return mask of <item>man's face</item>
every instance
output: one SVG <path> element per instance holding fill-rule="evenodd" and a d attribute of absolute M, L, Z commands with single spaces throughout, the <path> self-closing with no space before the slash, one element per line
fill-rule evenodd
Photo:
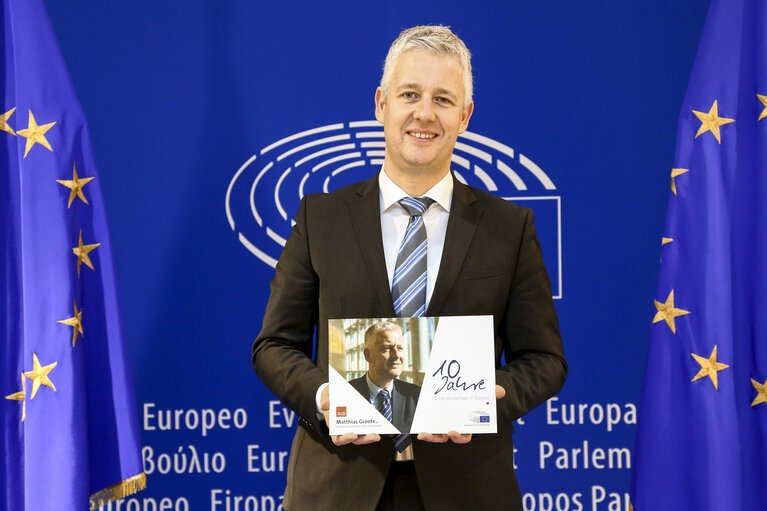
<path fill-rule="evenodd" d="M 422 50 L 409 50 L 400 55 L 396 62 L 385 98 L 380 86 L 376 93 L 376 118 L 384 124 L 386 146 L 385 157 L 385 167 L 388 173 L 406 174 L 411 176 L 426 175 L 442 176 L 449 169 L 452 152 L 458 135 L 466 130 L 473 108 L 473 103 L 464 110 L 463 105 L 465 95 L 462 70 L 459 60 L 452 56 L 438 56 Z"/>
<path fill-rule="evenodd" d="M 384 386 L 401 374 L 404 368 L 405 362 L 405 349 L 401 331 L 396 329 L 379 333 L 372 347 L 364 349 L 364 355 L 369 365 L 369 373 L 372 380 L 379 386 Z"/>

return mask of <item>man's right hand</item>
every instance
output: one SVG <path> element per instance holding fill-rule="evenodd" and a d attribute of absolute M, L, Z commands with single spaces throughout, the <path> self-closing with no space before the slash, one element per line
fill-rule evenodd
<path fill-rule="evenodd" d="M 340 446 L 349 444 L 362 445 L 380 441 L 381 438 L 379 434 L 373 433 L 362 435 L 357 435 L 353 433 L 347 433 L 343 435 L 331 435 L 331 439 L 335 445 Z M 329 426 L 330 422 L 329 421 L 329 384 L 322 390 L 320 401 L 320 407 L 327 425 Z"/>

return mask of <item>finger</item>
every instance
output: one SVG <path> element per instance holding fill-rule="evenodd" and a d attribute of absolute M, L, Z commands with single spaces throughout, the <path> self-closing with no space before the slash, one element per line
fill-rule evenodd
<path fill-rule="evenodd" d="M 357 435 L 351 433 L 347 433 L 343 435 L 332 435 L 331 437 L 335 445 L 340 446 L 348 444 L 352 442 L 357 439 Z"/>
<path fill-rule="evenodd" d="M 419 433 L 417 437 L 420 440 L 428 442 L 437 443 L 444 443 L 448 441 L 448 436 L 444 434 L 439 434 Z"/>
<path fill-rule="evenodd" d="M 455 431 L 450 431 L 447 435 L 452 442 L 459 444 L 465 444 L 471 441 L 472 438 L 472 434 L 461 434 Z"/>
<path fill-rule="evenodd" d="M 371 433 L 372 434 L 367 434 L 363 436 L 359 436 L 352 442 L 356 445 L 363 445 L 380 441 L 381 438 L 379 434 Z"/>
<path fill-rule="evenodd" d="M 500 399 L 504 397 L 506 393 L 505 389 L 501 386 L 500 385 L 496 385 L 495 387 L 495 391 L 496 399 Z"/>

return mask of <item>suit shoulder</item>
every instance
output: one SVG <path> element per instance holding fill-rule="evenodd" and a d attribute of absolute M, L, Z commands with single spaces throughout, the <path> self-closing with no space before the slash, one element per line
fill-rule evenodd
<path fill-rule="evenodd" d="M 393 380 L 397 390 L 397 391 L 403 394 L 416 396 L 420 393 L 421 387 L 417 385 L 397 379 Z"/>
<path fill-rule="evenodd" d="M 365 375 L 347 381 L 349 382 L 349 383 L 354 385 L 355 384 L 363 382 L 367 385 Z"/>
<path fill-rule="evenodd" d="M 349 380 L 348 383 L 359 392 L 364 396 L 367 396 L 368 388 L 365 376 L 363 376 Z"/>
<path fill-rule="evenodd" d="M 491 193 L 481 189 L 465 185 L 464 185 L 473 196 L 477 203 L 497 214 L 502 214 L 524 218 L 532 211 L 528 208 L 497 196 Z"/>
<path fill-rule="evenodd" d="M 341 202 L 358 196 L 365 188 L 368 184 L 367 180 L 350 184 L 328 193 L 316 193 L 308 194 L 304 197 L 307 203 L 324 203 Z"/>

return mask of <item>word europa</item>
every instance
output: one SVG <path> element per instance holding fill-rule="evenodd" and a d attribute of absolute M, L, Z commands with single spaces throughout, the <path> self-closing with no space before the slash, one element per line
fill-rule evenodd
<path fill-rule="evenodd" d="M 434 392 L 435 396 L 443 390 L 452 391 L 485 390 L 485 381 L 482 379 L 475 383 L 468 383 L 461 381 L 460 374 L 461 366 L 457 360 L 452 360 L 448 363 L 446 359 L 433 374 L 432 377 L 440 375 L 442 379 L 442 386 Z M 444 373 L 446 369 L 447 374 Z M 445 367 L 447 363 L 447 369 Z"/>
<path fill-rule="evenodd" d="M 529 493 L 523 494 L 523 511 L 583 511 L 587 509 L 591 511 L 630 511 L 630 494 L 624 493 L 609 492 L 602 486 L 596 485 L 591 487 L 590 492 L 585 495 L 592 500 L 585 507 L 583 502 L 584 494 L 580 492 L 571 494 L 561 493 L 554 495 L 547 493 L 533 494 Z"/>
<path fill-rule="evenodd" d="M 212 489 L 210 497 L 211 499 L 211 511 L 285 511 L 282 504 L 283 496 L 276 498 L 270 495 L 264 495 L 259 498 L 251 495 L 247 496 L 236 495 L 232 496 L 230 490 Z"/>
<path fill-rule="evenodd" d="M 587 469 L 591 468 L 602 469 L 631 469 L 631 451 L 627 448 L 608 448 L 606 453 L 603 448 L 591 448 L 587 440 L 583 440 L 582 447 L 568 449 L 562 448 L 555 449 L 551 442 L 543 441 L 539 443 L 539 457 L 540 469 L 545 469 L 547 461 L 554 456 L 554 464 L 557 469 Z"/>
<path fill-rule="evenodd" d="M 236 409 L 233 413 L 228 409 L 224 408 L 217 412 L 212 409 L 202 409 L 199 413 L 196 409 L 155 410 L 155 403 L 144 403 L 144 410 L 143 427 L 145 431 L 162 430 L 179 430 L 183 428 L 193 430 L 201 428 L 202 436 L 206 436 L 208 431 L 217 427 L 226 430 L 233 426 L 238 429 L 243 429 L 247 424 L 247 412 L 241 408 Z"/>
<path fill-rule="evenodd" d="M 598 403 L 589 404 L 583 403 L 575 404 L 557 403 L 559 397 L 552 397 L 546 403 L 546 412 L 547 424 L 554 425 L 562 424 L 569 425 L 590 423 L 596 425 L 606 423 L 607 431 L 612 431 L 613 427 L 621 423 L 629 425 L 637 423 L 637 412 L 636 405 L 629 403 L 622 405 L 615 403 L 609 403 L 605 405 Z"/>

